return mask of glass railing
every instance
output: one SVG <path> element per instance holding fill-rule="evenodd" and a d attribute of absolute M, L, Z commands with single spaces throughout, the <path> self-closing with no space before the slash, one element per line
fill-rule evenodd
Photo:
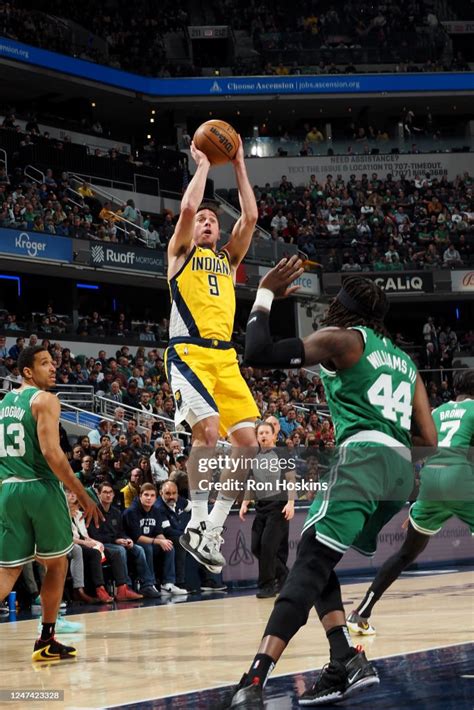
<path fill-rule="evenodd" d="M 404 139 L 372 140 L 324 140 L 320 142 L 311 144 L 306 141 L 293 139 L 288 140 L 270 137 L 248 137 L 244 139 L 245 154 L 250 157 L 291 157 L 305 155 L 310 157 L 317 156 L 323 157 L 334 155 L 371 155 L 397 153 L 442 153 L 474 151 L 474 137 L 453 136 L 436 140 L 432 137 L 413 135 Z"/>

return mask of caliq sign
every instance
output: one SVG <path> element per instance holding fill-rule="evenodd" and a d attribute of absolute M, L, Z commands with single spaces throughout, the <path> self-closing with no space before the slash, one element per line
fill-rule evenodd
<path fill-rule="evenodd" d="M 466 270 L 459 271 L 451 271 L 451 279 L 452 291 L 459 292 L 474 292 L 474 270 L 466 271 Z"/>
<path fill-rule="evenodd" d="M 433 291 L 433 276 L 430 272 L 416 273 L 398 273 L 383 274 L 367 274 L 368 277 L 375 281 L 378 286 L 388 293 L 424 293 Z"/>

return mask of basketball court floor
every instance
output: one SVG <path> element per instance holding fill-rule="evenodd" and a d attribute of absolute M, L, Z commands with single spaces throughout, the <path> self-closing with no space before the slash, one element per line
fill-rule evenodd
<path fill-rule="evenodd" d="M 83 623 L 83 633 L 61 634 L 60 641 L 78 646 L 77 660 L 50 665 L 32 664 L 30 657 L 39 619 L 0 623 L 0 708 L 24 708 L 31 703 L 27 699 L 8 700 L 8 692 L 41 691 L 62 691 L 64 700 L 32 701 L 34 709 L 125 708 L 164 710 L 218 710 L 226 707 L 232 686 L 247 669 L 257 647 L 274 600 L 256 600 L 253 592 L 221 594 L 157 604 L 153 601 L 88 608 L 96 613 L 74 613 L 66 618 Z M 407 573 L 394 584 L 377 606 L 372 620 L 377 630 L 376 637 L 358 639 L 379 670 L 381 682 L 377 689 L 356 695 L 339 706 L 346 708 L 437 710 L 473 710 L 474 703 L 474 570 L 463 567 L 457 569 Z M 267 684 L 267 710 L 287 710 L 298 707 L 296 699 L 328 660 L 327 642 L 316 617 L 313 613 L 308 624 L 291 643 Z M 361 598 L 369 580 L 343 585 L 343 597 L 347 611 Z"/>

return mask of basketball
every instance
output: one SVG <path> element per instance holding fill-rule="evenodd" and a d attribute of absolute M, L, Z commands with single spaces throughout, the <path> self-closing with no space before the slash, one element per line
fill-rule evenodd
<path fill-rule="evenodd" d="M 209 120 L 199 126 L 194 135 L 193 142 L 197 149 L 205 153 L 212 165 L 221 165 L 235 158 L 239 144 L 239 136 L 233 127 L 227 122 L 220 120 Z"/>

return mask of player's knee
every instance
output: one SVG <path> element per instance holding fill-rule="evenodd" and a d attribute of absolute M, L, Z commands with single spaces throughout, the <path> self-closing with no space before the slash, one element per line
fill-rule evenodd
<path fill-rule="evenodd" d="M 47 559 L 41 559 L 41 563 L 46 569 L 47 573 L 52 574 L 65 574 L 67 570 L 68 566 L 68 559 L 66 555 L 57 558 Z"/>
<path fill-rule="evenodd" d="M 193 427 L 193 446 L 209 447 L 213 447 L 217 444 L 219 433 L 219 428 L 218 421 L 208 420 L 204 420 Z"/>
<path fill-rule="evenodd" d="M 302 626 L 304 626 L 307 622 L 311 605 L 302 605 L 294 598 L 288 599 L 280 595 L 277 599 L 275 606 L 264 633 L 264 636 L 270 635 L 278 637 L 288 643 Z"/>

